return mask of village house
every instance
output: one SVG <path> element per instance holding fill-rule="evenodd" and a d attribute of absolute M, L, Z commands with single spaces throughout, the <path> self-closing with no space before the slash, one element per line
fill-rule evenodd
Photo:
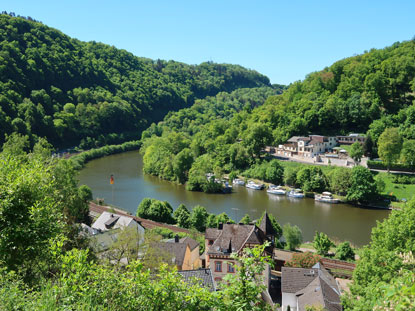
<path fill-rule="evenodd" d="M 313 158 L 317 155 L 330 151 L 337 146 L 338 142 L 336 137 L 330 137 L 318 135 L 309 135 L 308 137 L 294 136 L 288 140 L 286 144 L 280 145 L 276 148 L 275 153 L 278 155 L 290 157 L 297 156 L 309 158 Z"/>
<path fill-rule="evenodd" d="M 265 250 L 265 255 L 272 256 L 274 242 L 275 232 L 267 214 L 265 213 L 259 227 L 253 224 L 246 225 L 242 224 L 219 224 L 219 228 L 207 228 L 205 235 L 206 263 L 206 267 L 211 269 L 215 285 L 222 281 L 223 277 L 230 273 L 235 273 L 234 265 L 237 263 L 231 257 L 232 253 L 241 254 L 242 250 L 247 247 L 253 247 L 263 244 L 268 241 L 272 244 Z M 271 271 L 268 265 L 263 273 L 265 285 L 269 288 Z"/>
<path fill-rule="evenodd" d="M 282 311 L 288 310 L 288 305 L 291 311 L 305 311 L 308 306 L 320 307 L 328 311 L 341 311 L 342 307 L 340 299 L 340 290 L 336 280 L 331 275 L 321 264 L 317 263 L 314 267 L 309 269 L 303 268 L 294 268 L 282 267 Z"/>
<path fill-rule="evenodd" d="M 201 263 L 199 253 L 199 243 L 189 237 L 185 237 L 180 239 L 176 234 L 175 238 L 168 240 L 159 242 L 153 245 L 153 247 L 156 247 L 160 253 L 168 254 L 172 263 L 174 263 L 179 271 L 184 270 L 192 270 L 197 269 L 201 267 Z"/>
<path fill-rule="evenodd" d="M 358 134 L 350 134 L 347 136 L 337 136 L 337 140 L 339 144 L 348 145 L 350 145 L 356 142 L 358 142 L 362 144 L 365 142 L 366 139 L 367 138 Z"/>
<path fill-rule="evenodd" d="M 178 272 L 183 278 L 185 282 L 191 285 L 198 285 L 201 287 L 207 288 L 210 291 L 216 291 L 216 288 L 214 283 L 212 274 L 210 269 L 202 268 L 200 269 L 192 270 L 178 271 Z"/>
<path fill-rule="evenodd" d="M 121 230 L 128 228 L 132 230 L 136 230 L 138 234 L 138 243 L 141 244 L 144 240 L 144 228 L 132 217 L 127 216 L 108 212 L 104 211 L 98 218 L 90 227 L 83 225 L 84 232 L 86 232 L 90 235 L 91 239 L 91 244 L 94 249 L 98 252 L 102 252 L 108 250 L 113 243 L 117 241 L 117 237 Z"/>

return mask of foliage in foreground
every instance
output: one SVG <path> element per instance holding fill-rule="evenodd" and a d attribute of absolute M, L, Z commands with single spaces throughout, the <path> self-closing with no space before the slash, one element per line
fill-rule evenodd
<path fill-rule="evenodd" d="M 141 310 L 219 310 L 229 310 L 233 311 L 242 310 L 267 310 L 271 308 L 265 305 L 261 298 L 261 293 L 264 287 L 259 276 L 265 267 L 266 258 L 262 257 L 264 246 L 253 249 L 247 249 L 241 257 L 235 257 L 240 266 L 236 268 L 237 273 L 227 279 L 228 284 L 223 284 L 222 291 L 212 292 L 202 286 L 195 280 L 194 284 L 185 283 L 182 278 L 175 270 L 171 270 L 165 265 L 160 266 L 157 273 L 153 273 L 137 261 L 128 266 L 121 269 L 111 265 L 100 265 L 88 260 L 88 251 L 75 249 L 59 255 L 60 268 L 58 273 L 53 279 L 43 280 L 37 290 L 30 290 L 15 273 L 1 270 L 0 279 L 0 309 L 5 310 Z"/>
<path fill-rule="evenodd" d="M 409 260 L 405 259 L 405 254 L 415 251 L 415 200 L 412 200 L 401 210 L 392 211 L 389 217 L 375 227 L 372 231 L 371 243 L 364 247 L 360 255 L 360 259 L 353 274 L 353 284 L 351 288 L 352 298 L 345 300 L 346 310 L 362 311 L 366 311 L 372 310 L 380 297 L 386 298 L 390 294 L 395 296 L 396 301 L 402 302 L 414 293 L 411 290 L 410 275 L 414 273 L 415 265 Z M 397 290 L 402 287 L 406 289 L 405 296 L 400 300 Z M 383 290 L 387 287 L 392 290 Z"/>
<path fill-rule="evenodd" d="M 0 266 L 5 267 L 7 271 L 20 271 L 26 280 L 34 281 L 38 278 L 54 270 L 55 259 L 50 246 L 63 237 L 66 237 L 65 247 L 69 248 L 78 245 L 79 241 L 74 237 L 76 231 L 74 224 L 85 220 L 88 213 L 87 201 L 91 194 L 87 187 L 78 188 L 74 170 L 68 161 L 51 159 L 49 150 L 42 146 L 46 144 L 41 141 L 35 145 L 33 153 L 27 154 L 22 150 L 10 150 L 5 147 L 0 156 Z M 14 139 L 26 140 L 24 137 L 15 136 Z"/>

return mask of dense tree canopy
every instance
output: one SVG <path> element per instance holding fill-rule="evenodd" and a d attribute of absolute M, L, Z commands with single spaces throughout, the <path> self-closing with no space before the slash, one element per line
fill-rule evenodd
<path fill-rule="evenodd" d="M 0 264 L 8 270 L 20 271 L 26 280 L 34 281 L 39 277 L 48 273 L 54 264 L 54 256 L 50 248 L 51 243 L 59 241 L 65 241 L 65 247 L 76 244 L 73 235 L 74 223 L 85 221 L 88 214 L 88 208 L 87 201 L 90 196 L 90 189 L 84 186 L 78 190 L 74 171 L 67 160 L 51 160 L 47 149 L 43 148 L 41 144 L 36 144 L 34 153 L 26 154 L 21 150 L 6 150 L 0 154 Z M 12 141 L 17 141 L 19 137 L 15 136 Z M 20 137 L 21 141 L 25 141 L 25 137 Z"/>
<path fill-rule="evenodd" d="M 170 111 L 191 106 L 195 99 L 213 96 L 222 91 L 232 91 L 238 88 L 270 86 L 268 78 L 254 71 L 245 69 L 240 66 L 208 62 L 197 65 L 188 65 L 173 61 L 152 60 L 137 57 L 126 51 L 97 42 L 83 42 L 69 37 L 54 29 L 28 19 L 1 14 L 0 19 L 0 144 L 4 142 L 4 134 L 15 132 L 25 135 L 45 137 L 56 146 L 70 146 L 82 142 L 82 146 L 89 147 L 138 137 L 141 131 L 155 121 L 159 121 Z"/>

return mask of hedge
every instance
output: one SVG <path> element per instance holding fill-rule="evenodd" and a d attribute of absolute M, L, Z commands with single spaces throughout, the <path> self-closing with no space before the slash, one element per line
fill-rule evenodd
<path fill-rule="evenodd" d="M 397 163 L 398 164 L 395 164 L 391 165 L 390 170 L 397 171 L 406 171 L 415 172 L 415 167 L 410 165 Z M 378 161 L 368 160 L 367 163 L 368 168 L 373 169 L 387 170 L 388 169 L 386 164 L 380 161 Z"/>

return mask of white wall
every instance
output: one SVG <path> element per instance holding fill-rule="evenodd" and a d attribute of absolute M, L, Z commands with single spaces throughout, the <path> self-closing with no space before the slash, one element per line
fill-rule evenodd
<path fill-rule="evenodd" d="M 289 304 L 291 311 L 297 311 L 297 298 L 294 293 L 284 293 L 283 291 L 282 296 L 282 311 L 286 311 Z"/>

